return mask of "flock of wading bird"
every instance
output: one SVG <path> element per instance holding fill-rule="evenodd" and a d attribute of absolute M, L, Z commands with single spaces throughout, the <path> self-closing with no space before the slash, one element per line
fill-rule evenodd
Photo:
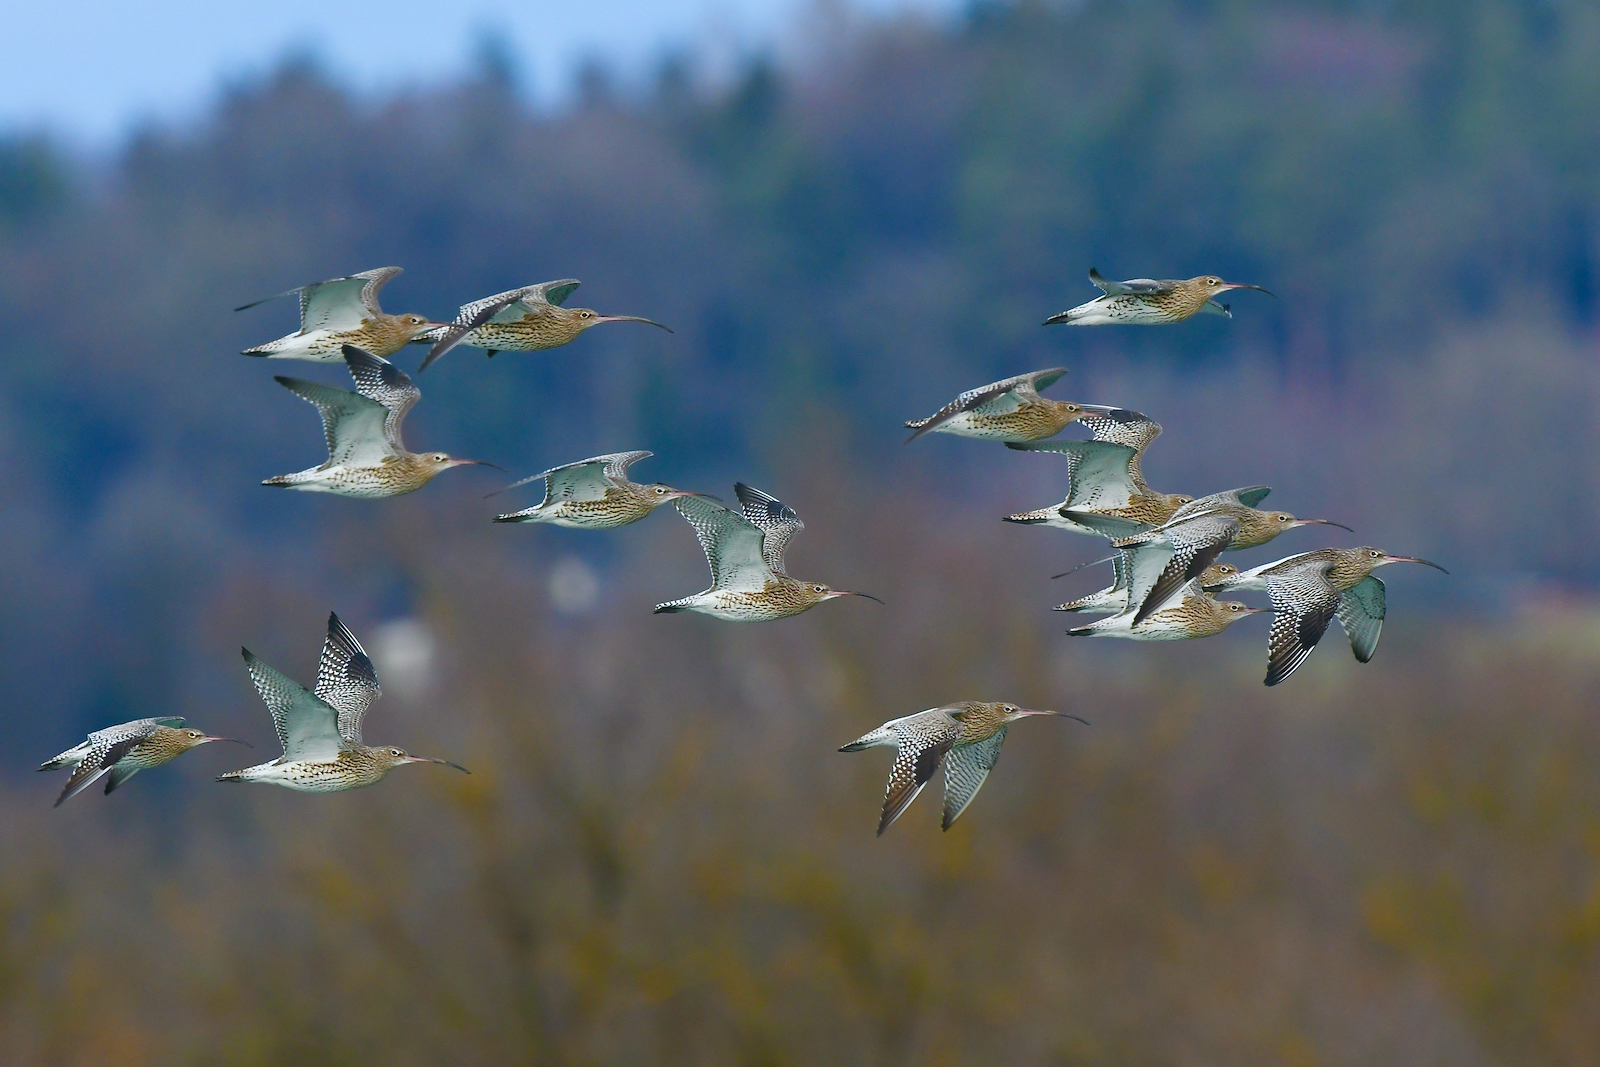
<path fill-rule="evenodd" d="M 1067 372 L 1053 367 L 966 391 L 929 418 L 908 422 L 912 440 L 930 431 L 1001 442 L 1013 450 L 1062 453 L 1067 459 L 1068 491 L 1060 504 L 1004 519 L 1110 539 L 1113 584 L 1054 609 L 1107 617 L 1066 631 L 1072 635 L 1167 641 L 1213 636 L 1246 616 L 1271 610 L 1266 685 L 1284 681 L 1309 655 L 1333 618 L 1339 621 L 1361 663 L 1373 657 L 1385 615 L 1385 587 L 1371 572 L 1392 562 L 1433 563 L 1372 548 L 1322 548 L 1244 570 L 1218 560 L 1224 552 L 1255 548 L 1298 526 L 1341 524 L 1258 509 L 1269 487 L 1252 486 L 1199 497 L 1154 492 L 1142 479 L 1141 458 L 1162 427 L 1136 410 L 1045 399 L 1039 393 Z M 451 322 L 381 311 L 378 291 L 402 269 L 386 267 L 289 290 L 300 301 L 300 330 L 243 352 L 256 357 L 345 364 L 356 391 L 279 375 L 278 383 L 319 409 L 330 456 L 317 467 L 265 479 L 263 485 L 361 498 L 387 498 L 418 490 L 446 468 L 485 462 L 407 450 L 402 437 L 402 421 L 421 395 L 412 378 L 386 359 L 411 344 L 431 344 L 418 373 L 460 344 L 497 352 L 554 349 L 602 322 L 652 320 L 564 306 L 580 282 L 569 279 L 528 286 L 465 304 Z M 696 612 L 739 623 L 791 617 L 837 596 L 870 596 L 793 578 L 786 571 L 784 551 L 803 524 L 793 509 L 763 491 L 736 482 L 737 512 L 706 494 L 628 480 L 629 467 L 652 453 L 629 450 L 572 462 L 516 482 L 501 492 L 542 480 L 544 499 L 532 507 L 495 516 L 493 521 L 607 530 L 636 522 L 669 501 L 694 529 L 711 569 L 709 589 L 655 606 L 655 613 Z M 330 615 L 314 688 L 309 690 L 242 649 L 248 672 L 271 714 L 283 755 L 275 760 L 221 775 L 219 781 L 270 783 L 305 792 L 335 792 L 372 785 L 401 763 L 460 765 L 362 741 L 363 715 L 381 693 L 372 661 L 336 614 Z M 896 748 L 877 833 L 885 831 L 943 765 L 946 830 L 971 802 L 994 765 L 1009 724 L 1025 716 L 1066 715 L 1002 702 L 959 702 L 889 721 L 840 749 Z M 56 805 L 102 778 L 108 794 L 140 770 L 165 764 L 192 747 L 228 739 L 185 728 L 181 717 L 160 717 L 109 726 L 39 767 L 74 769 Z M 1229 290 L 1262 288 L 1205 276 L 1183 280 L 1107 280 L 1092 268 L 1088 276 L 1104 295 L 1044 320 L 1046 325 L 1171 324 L 1201 314 L 1232 315 L 1216 298 Z M 1270 610 L 1216 597 L 1223 590 L 1264 591 Z M 1073 424 L 1090 431 L 1086 440 L 1046 441 Z"/>

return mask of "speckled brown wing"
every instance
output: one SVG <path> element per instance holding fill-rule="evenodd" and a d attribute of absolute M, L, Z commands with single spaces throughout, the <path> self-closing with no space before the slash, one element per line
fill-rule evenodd
<path fill-rule="evenodd" d="M 355 637 L 335 613 L 330 613 L 327 632 L 320 659 L 314 695 L 336 711 L 339 735 L 347 742 L 358 744 L 362 742 L 361 726 L 365 712 L 382 694 L 371 660 Z"/>
<path fill-rule="evenodd" d="M 1196 578 L 1210 566 L 1240 531 L 1238 519 L 1222 514 L 1203 514 L 1184 521 L 1175 520 L 1159 530 L 1160 535 L 1172 549 L 1172 556 L 1139 606 L 1132 622 L 1136 625 L 1160 608 L 1188 582 Z"/>
<path fill-rule="evenodd" d="M 1123 445 L 1133 448 L 1136 453 L 1141 453 L 1163 432 L 1160 424 L 1142 413 L 1128 409 L 1118 408 L 1106 408 L 1084 405 L 1084 412 L 1079 421 L 1091 434 L 1094 440 Z"/>
<path fill-rule="evenodd" d="M 1038 390 L 1048 387 L 1068 372 L 1066 368 L 1050 368 L 1009 378 L 964 392 L 927 419 L 908 421 L 905 425 L 915 431 L 907 441 L 913 440 L 966 411 L 996 416 L 1016 411 L 1025 401 L 1038 399 Z"/>
<path fill-rule="evenodd" d="M 931 778 L 948 750 L 960 735 L 960 724 L 947 714 L 934 714 L 914 716 L 895 725 L 894 730 L 897 741 L 896 757 L 891 769 L 882 814 L 877 832 L 880 836 L 912 802 Z"/>
<path fill-rule="evenodd" d="M 123 737 L 115 741 L 109 741 L 94 745 L 85 757 L 75 768 L 54 806 L 58 807 L 68 799 L 93 784 L 154 729 L 143 734 Z"/>
<path fill-rule="evenodd" d="M 735 489 L 744 517 L 764 532 L 762 554 L 768 567 L 777 575 L 786 576 L 784 554 L 790 541 L 797 532 L 804 529 L 804 525 L 794 510 L 769 494 L 740 482 L 735 484 Z"/>
<path fill-rule="evenodd" d="M 1342 594 L 1336 615 L 1350 642 L 1353 654 L 1359 662 L 1365 663 L 1371 660 L 1378 644 L 1386 614 L 1386 591 L 1383 582 L 1374 576 L 1370 575 Z"/>
<path fill-rule="evenodd" d="M 774 574 L 764 557 L 765 534 L 763 530 L 741 514 L 704 497 L 684 497 L 672 500 L 674 507 L 694 529 L 704 551 L 712 574 L 712 588 L 719 590 L 761 592 Z"/>
<path fill-rule="evenodd" d="M 1042 441 L 1007 445 L 1016 450 L 1057 452 L 1068 457 L 1069 487 L 1061 507 L 1086 511 L 1113 510 L 1127 507 L 1139 490 L 1133 475 L 1136 450 L 1126 445 L 1094 440 Z"/>
<path fill-rule="evenodd" d="M 402 272 L 402 268 L 390 266 L 362 272 L 342 278 L 332 279 L 306 286 L 299 290 L 302 330 L 326 329 L 332 331 L 357 329 L 365 319 L 382 315 L 378 293 L 391 280 Z"/>
<path fill-rule="evenodd" d="M 297 396 L 316 407 L 322 420 L 331 465 L 373 466 L 392 454 L 392 447 L 385 432 L 390 413 L 384 406 L 359 394 L 319 383 L 283 376 L 274 376 L 277 382 Z"/>
<path fill-rule="evenodd" d="M 1268 580 L 1268 592 L 1275 612 L 1268 639 L 1269 662 L 1265 682 L 1267 686 L 1277 685 L 1289 677 L 1310 654 L 1325 632 L 1340 603 L 1340 594 L 1329 585 L 1322 570 L 1312 567 L 1299 567 Z"/>
<path fill-rule="evenodd" d="M 249 674 L 271 715 L 286 761 L 320 761 L 336 759 L 343 744 L 338 727 L 338 714 L 331 706 L 311 692 L 254 656 L 248 649 L 241 649 Z"/>
<path fill-rule="evenodd" d="M 971 744 L 951 748 L 944 760 L 944 799 L 942 829 L 948 830 L 970 804 L 998 759 L 1007 728 L 1002 727 L 988 739 Z"/>
<path fill-rule="evenodd" d="M 361 395 L 383 406 L 387 411 L 383 429 L 385 439 L 396 452 L 405 452 L 401 429 L 405 416 L 420 397 L 420 392 L 410 377 L 392 363 L 354 346 L 344 345 L 342 351 L 350 372 Z"/>

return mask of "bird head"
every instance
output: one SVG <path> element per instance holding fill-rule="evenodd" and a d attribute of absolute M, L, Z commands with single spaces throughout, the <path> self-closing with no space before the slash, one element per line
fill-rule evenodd
<path fill-rule="evenodd" d="M 1259 291 L 1275 297 L 1270 291 L 1260 286 L 1242 283 L 1231 283 L 1215 276 L 1200 276 L 1189 280 L 1187 285 L 1202 292 L 1208 300 L 1223 292 L 1238 289 L 1249 289 Z"/>
<path fill-rule="evenodd" d="M 419 763 L 433 763 L 452 767 L 465 773 L 470 773 L 466 768 L 447 760 L 413 756 L 398 747 L 381 747 L 369 749 L 369 753 L 385 773 L 389 770 L 404 764 Z"/>
<path fill-rule="evenodd" d="M 403 336 L 409 341 L 416 339 L 421 335 L 433 330 L 447 328 L 451 324 L 432 321 L 425 316 L 414 313 L 405 313 L 393 316 L 393 320 L 398 326 Z"/>
<path fill-rule="evenodd" d="M 423 465 L 430 471 L 429 478 L 433 477 L 443 470 L 464 465 L 482 465 L 491 467 L 504 472 L 504 468 L 490 462 L 463 458 L 454 458 L 445 453 L 437 452 L 421 454 L 418 458 Z"/>
<path fill-rule="evenodd" d="M 217 741 L 225 741 L 243 744 L 247 747 L 254 747 L 247 742 L 238 739 L 209 735 L 199 730 L 186 728 L 171 731 L 176 735 L 175 739 L 183 751 L 209 743 Z"/>
<path fill-rule="evenodd" d="M 1299 527 L 1310 525 L 1329 525 L 1350 531 L 1349 527 L 1331 520 L 1319 519 L 1299 519 L 1287 512 L 1264 512 L 1265 518 L 1270 530 L 1275 534 Z"/>
<path fill-rule="evenodd" d="M 1228 586 L 1234 578 L 1240 574 L 1240 569 L 1236 566 L 1228 563 L 1218 562 L 1206 568 L 1200 575 L 1198 580 L 1203 589 L 1209 589 L 1215 586 Z"/>
<path fill-rule="evenodd" d="M 708 495 L 694 491 L 678 490 L 663 483 L 652 483 L 643 487 L 644 492 L 652 507 L 656 507 L 676 499 L 688 497 L 704 497 Z"/>
<path fill-rule="evenodd" d="M 1270 613 L 1270 609 L 1253 608 L 1241 602 L 1233 601 L 1218 601 L 1212 600 L 1212 612 L 1219 625 L 1219 631 L 1249 615 L 1261 613 Z"/>
<path fill-rule="evenodd" d="M 1380 549 L 1367 546 L 1348 551 L 1355 556 L 1356 566 L 1365 573 L 1393 563 L 1415 563 L 1434 568 L 1448 574 L 1447 570 L 1436 563 L 1416 557 L 1389 554 Z"/>
<path fill-rule="evenodd" d="M 658 322 L 637 316 L 617 315 L 600 315 L 592 309 L 584 308 L 565 308 L 560 307 L 552 309 L 574 329 L 574 335 L 601 323 L 622 321 L 639 322 L 650 324 L 671 333 L 671 329 Z"/>
<path fill-rule="evenodd" d="M 1002 703 L 997 707 L 1005 724 L 1013 722 L 1025 717 L 1034 716 L 1056 716 L 1073 719 L 1080 722 L 1088 723 L 1076 715 L 1050 710 L 1039 710 L 1023 708 L 1014 704 Z"/>
<path fill-rule="evenodd" d="M 832 589 L 823 583 L 801 583 L 800 588 L 801 595 L 812 604 L 844 596 L 859 596 L 880 603 L 884 603 L 878 598 L 867 593 Z"/>

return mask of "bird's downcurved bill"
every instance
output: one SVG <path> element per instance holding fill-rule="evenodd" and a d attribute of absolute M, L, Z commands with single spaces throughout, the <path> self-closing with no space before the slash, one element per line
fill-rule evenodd
<path fill-rule="evenodd" d="M 254 746 L 250 742 L 233 738 L 207 735 L 203 739 L 204 742 L 209 742 L 224 741 L 238 743 L 253 748 Z"/>
<path fill-rule="evenodd" d="M 1243 283 L 1229 283 L 1224 286 L 1225 289 L 1248 289 L 1262 292 L 1270 296 L 1277 298 L 1275 293 L 1261 286 Z"/>
<path fill-rule="evenodd" d="M 1338 528 L 1344 529 L 1348 532 L 1354 532 L 1351 528 L 1341 523 L 1335 521 L 1323 519 L 1303 519 L 1296 522 L 1301 525 L 1309 525 L 1318 524 L 1334 526 Z"/>
<path fill-rule="evenodd" d="M 489 461 L 476 460 L 472 459 L 455 459 L 450 461 L 452 465 L 480 465 L 487 466 L 500 471 L 503 473 L 508 473 L 504 468 Z"/>
<path fill-rule="evenodd" d="M 1021 712 L 1025 715 L 1055 715 L 1060 718 L 1073 718 L 1086 726 L 1090 725 L 1090 721 L 1080 715 L 1075 715 L 1071 712 L 1036 712 L 1028 707 L 1024 707 Z"/>
<path fill-rule="evenodd" d="M 412 757 L 407 757 L 407 762 L 426 762 L 448 766 L 467 774 L 471 773 L 468 769 L 458 764 L 448 760 L 436 758 L 410 756 Z"/>
<path fill-rule="evenodd" d="M 669 333 L 676 333 L 671 328 L 653 320 L 644 317 L 625 315 L 596 316 L 596 322 L 627 321 L 646 323 L 662 329 Z"/>
<path fill-rule="evenodd" d="M 834 597 L 848 595 L 859 596 L 881 604 L 886 603 L 873 595 L 862 592 L 854 591 L 832 590 L 829 595 Z"/>
<path fill-rule="evenodd" d="M 1386 558 L 1391 562 L 1410 562 L 1425 565 L 1441 571 L 1442 573 L 1449 574 L 1449 571 L 1436 563 L 1418 557 L 1398 556 L 1391 555 Z"/>

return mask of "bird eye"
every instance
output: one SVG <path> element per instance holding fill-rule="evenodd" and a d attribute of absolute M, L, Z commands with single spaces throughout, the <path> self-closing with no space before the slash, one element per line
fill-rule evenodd
<path fill-rule="evenodd" d="M 404 756 L 404 752 L 397 748 L 395 748 L 390 750 L 391 755 L 397 757 Z"/>
<path fill-rule="evenodd" d="M 822 585 L 818 584 L 813 586 L 813 590 L 818 593 L 824 592 L 826 588 Z"/>
<path fill-rule="evenodd" d="M 447 454 L 436 454 L 434 458 L 436 462 L 445 462 L 448 458 Z"/>
<path fill-rule="evenodd" d="M 580 318 L 587 319 L 593 316 L 591 311 L 585 310 L 580 312 Z"/>
<path fill-rule="evenodd" d="M 664 486 L 658 486 L 654 488 L 654 492 L 658 495 L 664 495 L 667 490 Z"/>
<path fill-rule="evenodd" d="M 200 732 L 195 730 L 186 731 L 191 738 L 197 738 L 201 736 Z"/>
<path fill-rule="evenodd" d="M 1369 551 L 1369 556 L 1375 559 L 1380 557 L 1381 553 L 1375 550 L 1371 550 L 1373 551 Z"/>

